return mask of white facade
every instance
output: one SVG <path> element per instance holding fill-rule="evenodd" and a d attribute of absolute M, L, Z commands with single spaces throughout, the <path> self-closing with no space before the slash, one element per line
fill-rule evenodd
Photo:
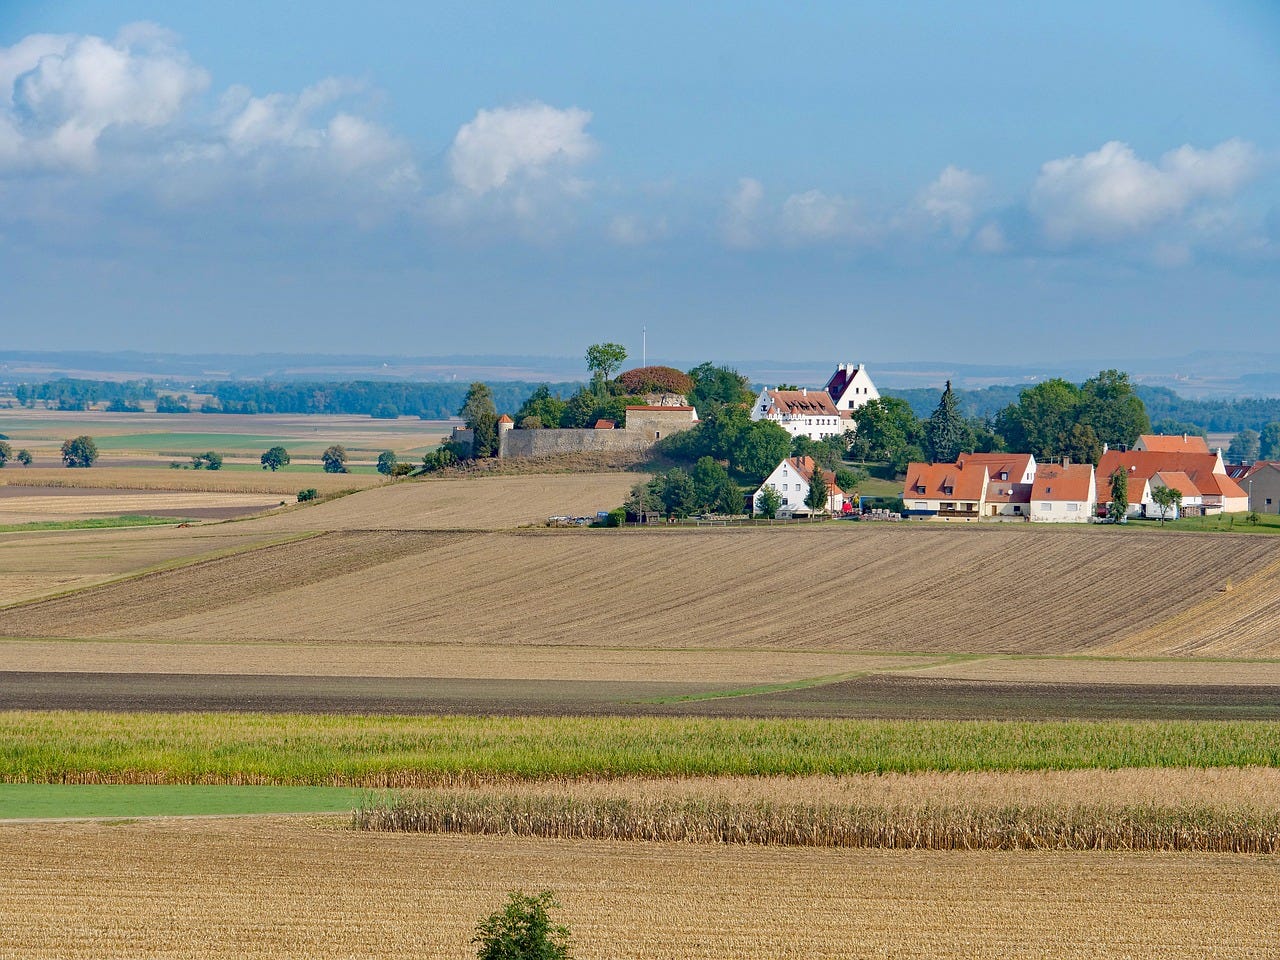
<path fill-rule="evenodd" d="M 871 400 L 880 398 L 879 393 L 863 364 L 839 364 L 836 372 L 828 382 L 827 389 L 838 412 L 845 414 L 859 408 Z"/>
<path fill-rule="evenodd" d="M 778 512 L 778 517 L 790 517 L 797 514 L 807 515 L 811 512 L 805 503 L 810 491 L 810 483 L 793 458 L 783 460 L 767 478 L 753 496 L 753 514 L 761 513 L 759 496 L 767 486 L 776 491 L 781 499 L 781 505 Z M 842 513 L 846 500 L 845 495 L 829 482 L 828 502 L 827 509 L 834 514 Z"/>
<path fill-rule="evenodd" d="M 845 422 L 836 410 L 829 396 L 823 391 L 814 390 L 786 391 L 764 388 L 752 406 L 750 417 L 753 421 L 768 419 L 777 423 L 792 436 L 804 436 L 815 441 L 843 434 L 846 428 Z"/>

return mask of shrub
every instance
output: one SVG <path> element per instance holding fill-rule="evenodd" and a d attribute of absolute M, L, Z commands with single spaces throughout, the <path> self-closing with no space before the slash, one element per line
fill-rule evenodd
<path fill-rule="evenodd" d="M 641 394 L 652 392 L 663 392 L 684 395 L 688 395 L 693 389 L 694 383 L 691 377 L 677 369 L 665 366 L 647 366 L 626 371 L 618 376 L 617 381 L 628 393 Z"/>
<path fill-rule="evenodd" d="M 519 891 L 513 891 L 509 896 L 506 906 L 478 924 L 472 943 L 478 945 L 477 960 L 569 960 L 569 931 L 566 926 L 553 924 L 549 911 L 560 907 L 551 892 L 547 891 L 534 895 L 526 895 Z"/>
<path fill-rule="evenodd" d="M 316 488 L 309 488 L 298 491 L 297 495 L 297 502 L 305 502 L 315 500 L 318 494 Z"/>
<path fill-rule="evenodd" d="M 626 519 L 626 512 L 625 508 L 617 508 L 608 512 L 605 526 L 610 527 L 622 527 Z"/>

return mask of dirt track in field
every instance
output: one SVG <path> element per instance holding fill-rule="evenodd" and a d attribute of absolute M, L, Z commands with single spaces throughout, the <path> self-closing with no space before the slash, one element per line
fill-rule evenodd
<path fill-rule="evenodd" d="M 0 710 L 38 709 L 171 712 L 208 711 L 345 714 L 583 716 L 671 716 L 926 719 L 1255 719 L 1280 720 L 1280 686 L 1215 685 L 990 683 L 875 675 L 820 686 L 743 696 L 680 700 L 725 692 L 722 685 L 671 681 L 510 680 L 403 677 L 292 676 L 0 671 Z"/>
<path fill-rule="evenodd" d="M 348 832 L 316 821 L 243 820 L 13 826 L 0 827 L 0 895 L 12 918 L 0 936 L 0 957 L 93 960 L 140 957 L 290 958 L 474 957 L 470 941 L 476 921 L 502 906 L 509 890 L 555 890 L 581 960 L 626 957 L 684 960 L 773 960 L 931 957 L 946 960 L 1025 958 L 1160 960 L 1269 959 L 1275 956 L 1275 918 L 1280 909 L 1280 866 L 1273 857 L 1206 854 L 1020 853 L 881 851 L 388 835 Z"/>
<path fill-rule="evenodd" d="M 1242 618 L 1234 632 L 1199 643 L 1200 609 L 1222 618 L 1215 605 L 1277 614 L 1280 592 L 1273 581 L 1280 543 L 1261 537 L 1066 532 L 906 529 L 831 524 L 811 529 L 453 533 L 416 531 L 332 533 L 6 611 L 0 635 L 205 640 L 214 622 L 220 639 L 390 643 L 400 639 L 444 643 L 621 647 L 744 648 L 1061 654 L 1123 650 L 1127 653 L 1263 657 L 1280 654 L 1280 635 L 1269 616 Z M 280 518 L 245 524 L 246 532 L 270 530 Z"/>

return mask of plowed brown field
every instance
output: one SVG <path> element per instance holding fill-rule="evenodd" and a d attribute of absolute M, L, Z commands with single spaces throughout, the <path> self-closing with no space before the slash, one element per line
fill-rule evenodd
<path fill-rule="evenodd" d="M 1225 602 L 1272 610 L 1280 601 L 1271 579 L 1280 545 L 1269 538 L 1131 533 L 993 532 L 829 525 L 813 528 L 735 530 L 534 532 L 485 534 L 409 532 L 337 533 L 106 586 L 5 613 L 0 635 L 49 636 L 48 623 L 60 625 L 56 635 L 204 640 L 215 622 L 219 637 L 232 640 L 355 641 L 546 645 L 1032 653 L 1068 653 L 1116 649 L 1153 654 L 1194 651 L 1201 605 L 1213 606 L 1227 582 L 1236 585 Z M 1263 616 L 1216 642 L 1215 653 L 1259 656 L 1280 654 L 1280 635 Z M 256 530 L 276 529 L 282 517 L 244 525 Z"/>
<path fill-rule="evenodd" d="M 878 851 L 366 834 L 298 821 L 226 820 L 99 824 L 19 825 L 0 828 L 0 896 L 8 917 L 0 936 L 0 957 L 101 960 L 131 957 L 292 958 L 474 957 L 473 927 L 514 889 L 557 891 L 580 960 L 622 957 L 681 960 L 768 960 L 929 957 L 944 960 L 1041 957 L 1146 959 L 1274 958 L 1276 914 L 1280 911 L 1280 863 L 1270 857 L 1228 855 Z"/>

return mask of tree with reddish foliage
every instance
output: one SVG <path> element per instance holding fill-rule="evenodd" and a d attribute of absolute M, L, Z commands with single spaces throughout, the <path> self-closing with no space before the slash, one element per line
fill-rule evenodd
<path fill-rule="evenodd" d="M 616 381 L 630 394 L 640 394 L 658 392 L 686 395 L 692 391 L 694 384 L 691 377 L 679 370 L 666 366 L 655 365 L 631 369 L 620 374 Z"/>

